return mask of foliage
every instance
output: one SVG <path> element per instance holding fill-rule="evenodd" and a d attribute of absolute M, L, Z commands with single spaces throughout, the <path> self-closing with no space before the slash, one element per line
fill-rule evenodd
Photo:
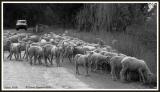
<path fill-rule="evenodd" d="M 63 27 L 74 26 L 74 21 L 71 20 L 73 20 L 75 15 L 79 8 L 80 6 L 81 8 L 82 4 L 38 4 L 16 3 L 5 3 L 3 7 L 4 15 L 4 27 L 15 27 L 16 21 L 16 20 L 21 19 L 27 19 L 29 26 L 35 26 L 37 22 L 38 23 L 50 25 L 62 26 Z"/>
<path fill-rule="evenodd" d="M 127 26 L 132 24 L 139 23 L 143 23 L 145 20 L 147 16 L 148 12 L 147 13 L 148 8 L 148 4 L 147 3 L 137 4 L 126 4 L 128 3 L 120 4 L 116 3 L 114 4 L 108 3 L 102 4 L 97 3 L 99 4 L 85 4 L 83 8 L 83 9 L 79 10 L 81 11 L 77 13 L 77 17 L 76 17 L 79 30 L 92 31 L 115 31 L 125 31 Z"/>

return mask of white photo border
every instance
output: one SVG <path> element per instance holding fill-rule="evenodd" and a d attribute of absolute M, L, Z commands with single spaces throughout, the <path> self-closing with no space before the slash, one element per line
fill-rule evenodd
<path fill-rule="evenodd" d="M 159 2 L 157 1 L 2 1 L 1 4 L 1 33 L 3 34 L 3 4 L 10 3 L 32 3 L 37 4 L 42 3 L 46 4 L 44 3 L 48 4 L 46 3 L 156 3 L 157 5 L 157 88 L 155 89 L 4 89 L 3 86 L 3 35 L 1 37 L 1 61 L 2 59 L 1 66 L 1 82 L 2 86 L 1 84 L 1 89 L 5 91 L 16 91 L 14 90 L 19 91 L 24 90 L 25 92 L 25 90 L 29 91 L 33 90 L 32 91 L 59 91 L 67 90 L 65 91 L 158 91 L 159 89 L 159 61 L 158 63 L 159 59 L 159 51 L 158 53 L 159 49 Z"/>

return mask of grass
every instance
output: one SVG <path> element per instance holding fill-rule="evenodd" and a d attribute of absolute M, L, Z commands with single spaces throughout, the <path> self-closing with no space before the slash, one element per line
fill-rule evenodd
<path fill-rule="evenodd" d="M 127 32 L 123 32 L 119 33 L 115 32 L 99 32 L 95 33 L 87 32 L 77 32 L 76 30 L 72 29 L 67 29 L 68 30 L 68 35 L 74 37 L 78 38 L 85 41 L 92 43 L 96 43 L 96 38 L 101 38 L 106 44 L 111 46 L 120 52 L 126 54 L 126 55 L 136 57 L 136 58 L 145 60 L 147 64 L 151 70 L 154 74 L 157 74 L 157 64 L 156 55 L 157 57 L 156 50 L 157 52 L 156 45 L 156 38 L 155 34 L 153 34 L 147 31 L 141 31 L 142 29 L 144 30 L 144 28 L 142 27 L 136 27 L 132 26 L 127 29 Z M 62 34 L 66 29 L 52 28 L 47 32 L 53 31 L 57 34 Z M 111 43 L 111 42 L 116 39 L 117 41 L 113 47 Z M 134 33 L 133 31 L 134 29 Z"/>

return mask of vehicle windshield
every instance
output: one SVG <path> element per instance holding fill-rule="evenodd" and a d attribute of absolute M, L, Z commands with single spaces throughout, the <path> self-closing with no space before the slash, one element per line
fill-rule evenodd
<path fill-rule="evenodd" d="M 20 20 L 17 22 L 22 23 L 26 23 L 26 21 L 24 20 Z"/>

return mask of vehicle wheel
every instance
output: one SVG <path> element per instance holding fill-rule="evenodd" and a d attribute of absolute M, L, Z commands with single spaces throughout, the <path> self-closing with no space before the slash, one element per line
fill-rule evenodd
<path fill-rule="evenodd" d="M 25 31 L 27 31 L 27 28 L 25 28 Z"/>
<path fill-rule="evenodd" d="M 17 31 L 20 31 L 18 30 L 20 29 L 16 28 Z"/>

